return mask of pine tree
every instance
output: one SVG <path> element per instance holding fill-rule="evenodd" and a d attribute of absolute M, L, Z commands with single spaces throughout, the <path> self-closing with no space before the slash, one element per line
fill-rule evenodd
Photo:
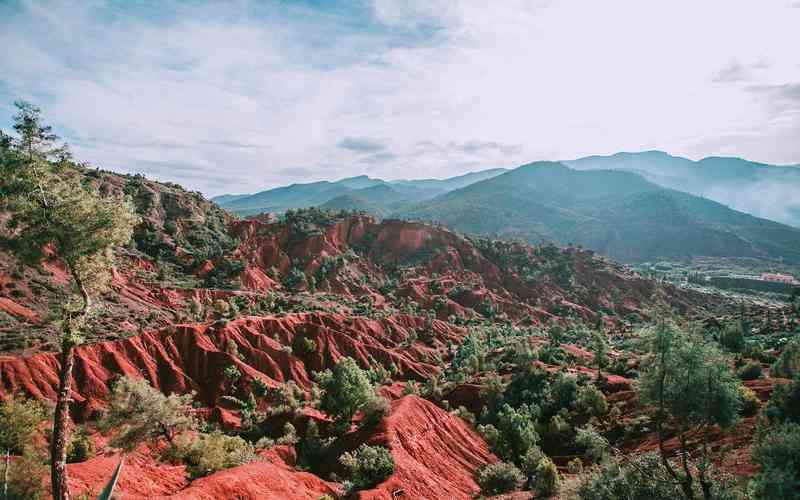
<path fill-rule="evenodd" d="M 726 359 L 719 350 L 712 345 L 681 330 L 672 322 L 662 319 L 650 330 L 648 339 L 654 356 L 639 384 L 639 394 L 642 400 L 655 409 L 654 419 L 659 442 L 659 450 L 663 467 L 674 482 L 680 486 L 686 498 L 690 500 L 694 498 L 695 482 L 699 483 L 703 497 L 707 500 L 713 498 L 712 482 L 709 476 L 711 461 L 709 445 L 709 429 L 716 425 L 726 429 L 737 421 L 741 403 L 739 384 Z M 666 426 L 672 427 L 677 434 L 682 472 L 677 471 L 670 461 L 664 444 L 667 439 Z M 699 437 L 695 461 L 696 473 L 691 470 L 690 438 Z"/>
<path fill-rule="evenodd" d="M 49 258 L 58 258 L 68 271 L 76 300 L 63 304 L 61 319 L 58 323 L 60 334 L 60 362 L 59 383 L 51 443 L 51 474 L 53 498 L 58 500 L 68 499 L 66 462 L 71 374 L 74 363 L 74 348 L 83 342 L 83 335 L 92 312 L 93 296 L 107 284 L 111 263 L 111 248 L 129 242 L 137 218 L 130 203 L 116 198 L 101 198 L 92 185 L 87 182 L 79 167 L 72 163 L 67 147 L 55 145 L 57 138 L 50 127 L 42 124 L 39 109 L 28 103 L 16 102 L 18 113 L 14 119 L 15 138 L 4 135 L 2 141 L 0 192 L 4 194 L 2 206 L 12 214 L 6 225 L 8 235 L 2 237 L 2 243 L 25 264 L 34 266 Z"/>

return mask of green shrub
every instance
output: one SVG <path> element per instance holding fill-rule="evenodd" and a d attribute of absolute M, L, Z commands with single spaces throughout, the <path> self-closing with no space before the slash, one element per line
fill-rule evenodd
<path fill-rule="evenodd" d="M 44 403 L 17 394 L 6 399 L 0 406 L 0 450 L 9 450 L 13 454 L 21 454 L 29 446 L 34 444 L 36 436 L 42 423 L 47 419 L 48 411 Z"/>
<path fill-rule="evenodd" d="M 666 474 L 661 465 L 661 459 L 656 453 L 649 453 L 644 455 L 633 456 L 623 465 L 615 460 L 610 460 L 584 475 L 578 490 L 578 497 L 583 500 L 617 500 L 621 499 L 644 500 L 673 500 L 684 497 L 680 487 Z"/>
<path fill-rule="evenodd" d="M 363 444 L 354 452 L 347 452 L 341 455 L 338 462 L 344 467 L 347 472 L 347 476 L 356 490 L 367 489 L 379 484 L 393 473 L 395 468 L 395 463 L 393 457 L 388 449 L 380 446 L 371 446 Z"/>
<path fill-rule="evenodd" d="M 497 463 L 488 464 L 477 470 L 475 478 L 476 482 L 481 489 L 481 493 L 485 495 L 496 495 L 510 492 L 518 489 L 522 484 L 524 480 L 523 474 L 513 463 L 503 462 L 495 462 Z"/>
<path fill-rule="evenodd" d="M 473 426 L 475 425 L 477 421 L 475 415 L 462 405 L 457 408 L 451 412 L 451 414 L 462 419 L 467 422 Z"/>
<path fill-rule="evenodd" d="M 720 344 L 726 349 L 733 352 L 742 352 L 746 345 L 745 338 L 745 327 L 742 321 L 737 321 L 726 324 L 720 334 Z"/>
<path fill-rule="evenodd" d="M 197 424 L 191 405 L 193 394 L 183 395 L 165 395 L 153 387 L 144 379 L 134 379 L 125 377 L 114 383 L 109 406 L 99 423 L 100 429 L 113 430 L 116 434 L 111 443 L 130 451 L 140 443 L 147 440 L 154 440 L 164 437 L 172 444 L 179 433 L 197 428 Z"/>
<path fill-rule="evenodd" d="M 590 416 L 595 416 L 599 417 L 606 414 L 609 406 L 605 396 L 595 385 L 586 385 L 588 386 L 581 387 L 578 392 L 576 405 L 582 412 Z"/>
<path fill-rule="evenodd" d="M 534 477 L 536 473 L 536 469 L 541 460 L 546 457 L 539 446 L 534 446 L 529 448 L 520 460 L 520 466 L 523 473 L 526 477 Z"/>
<path fill-rule="evenodd" d="M 548 418 L 559 413 L 563 410 L 571 410 L 576 404 L 578 392 L 578 386 L 576 378 L 573 376 L 559 373 L 555 380 L 548 387 L 546 404 L 542 406 L 542 413 L 545 418 Z"/>
<path fill-rule="evenodd" d="M 585 450 L 586 456 L 595 462 L 600 462 L 608 453 L 610 449 L 609 443 L 592 425 L 588 425 L 584 428 L 577 428 L 576 433 L 575 444 Z"/>
<path fill-rule="evenodd" d="M 777 500 L 787 498 L 798 498 L 798 493 L 800 486 L 800 424 L 788 423 L 773 429 L 758 442 L 753 450 L 753 460 L 761 466 L 761 470 L 752 481 L 751 486 L 755 498 L 770 500 Z"/>
<path fill-rule="evenodd" d="M 402 393 L 404 395 L 415 395 L 419 396 L 421 392 L 419 385 L 416 381 L 408 380 L 404 385 Z"/>
<path fill-rule="evenodd" d="M 505 403 L 498 412 L 494 420 L 494 426 L 497 431 L 496 441 L 493 446 L 494 451 L 502 458 L 516 462 L 526 454 L 528 450 L 538 444 L 539 438 L 535 425 L 536 419 L 536 411 L 525 405 L 516 409 Z"/>
<path fill-rule="evenodd" d="M 741 410 L 742 415 L 747 417 L 755 415 L 757 413 L 760 406 L 760 401 L 755 392 L 747 387 L 742 385 L 739 389 L 740 398 L 742 403 Z"/>
<path fill-rule="evenodd" d="M 86 461 L 94 456 L 94 444 L 84 427 L 78 427 L 71 435 L 67 450 L 67 463 L 77 463 Z"/>
<path fill-rule="evenodd" d="M 760 465 L 761 469 L 750 485 L 754 498 L 767 500 L 796 499 L 800 490 L 800 425 L 792 423 L 787 423 L 772 429 L 755 447 L 753 451 L 753 460 Z"/>
<path fill-rule="evenodd" d="M 583 462 L 578 456 L 569 461 L 567 465 L 567 469 L 570 474 L 580 474 L 583 470 Z"/>
<path fill-rule="evenodd" d="M 238 436 L 228 436 L 218 431 L 208 434 L 201 434 L 191 441 L 179 444 L 178 448 L 183 448 L 183 461 L 188 465 L 187 469 L 192 478 L 202 477 L 218 471 L 252 462 L 257 458 L 253 446 Z"/>
<path fill-rule="evenodd" d="M 7 500 L 43 500 L 51 498 L 50 493 L 46 487 L 49 483 L 42 479 L 49 476 L 50 469 L 46 462 L 46 458 L 44 452 L 32 446 L 27 446 L 20 456 L 8 464 L 9 470 L 5 470 L 6 460 L 0 460 L 0 477 L 7 478 L 7 483 L 3 481 L 7 488 L 6 495 Z"/>
<path fill-rule="evenodd" d="M 754 380 L 758 379 L 762 377 L 762 367 L 760 363 L 756 361 L 751 361 L 746 364 L 737 370 L 737 375 L 739 379 L 744 380 Z"/>
<path fill-rule="evenodd" d="M 546 457 L 541 459 L 536 469 L 534 485 L 535 489 L 541 494 L 545 496 L 552 496 L 558 491 L 560 484 L 560 477 L 556 465 L 548 458 Z"/>
<path fill-rule="evenodd" d="M 283 435 L 276 440 L 275 439 L 275 444 L 282 445 L 294 445 L 298 442 L 298 438 L 296 429 L 293 424 L 288 422 L 284 424 L 283 431 Z"/>
<path fill-rule="evenodd" d="M 335 438 L 331 437 L 323 438 L 320 434 L 319 427 L 316 421 L 310 420 L 307 425 L 305 435 L 300 439 L 296 446 L 298 461 L 301 467 L 310 469 L 315 472 L 322 469 L 337 457 L 332 456 L 331 444 L 335 442 Z"/>
<path fill-rule="evenodd" d="M 284 280 L 283 284 L 286 289 L 290 291 L 298 291 L 301 287 L 306 281 L 306 277 L 304 272 L 300 269 L 296 267 L 293 267 L 288 274 Z"/>
<path fill-rule="evenodd" d="M 265 391 L 267 396 L 272 402 L 268 411 L 271 416 L 282 415 L 294 416 L 303 406 L 307 404 L 305 392 L 293 381 L 291 380 L 274 388 L 267 388 Z M 265 389 L 259 389 L 261 392 Z"/>
<path fill-rule="evenodd" d="M 764 414 L 771 423 L 777 423 L 788 422 L 800 424 L 800 380 L 796 380 L 790 383 L 776 383 L 769 400 L 764 410 Z"/>
<path fill-rule="evenodd" d="M 239 276 L 245 270 L 245 263 L 240 260 L 227 257 L 223 257 L 214 263 L 213 269 L 204 276 L 203 287 L 208 288 L 232 288 L 232 280 Z"/>
<path fill-rule="evenodd" d="M 317 344 L 315 340 L 310 338 L 304 338 L 302 346 L 303 346 L 303 354 L 310 355 L 315 353 L 317 349 Z"/>
<path fill-rule="evenodd" d="M 368 377 L 366 372 L 359 367 L 355 360 L 346 357 L 341 359 L 332 370 L 327 370 L 314 374 L 320 388 L 324 391 L 319 404 L 321 410 L 336 420 L 340 431 L 347 430 L 354 415 L 368 405 L 373 406 L 376 395 L 375 390 Z"/>
<path fill-rule="evenodd" d="M 792 379 L 800 377 L 800 338 L 796 338 L 785 345 L 781 354 L 772 367 L 771 373 L 773 377 L 779 377 Z"/>
<path fill-rule="evenodd" d="M 362 427 L 369 427 L 378 424 L 389 412 L 389 408 L 390 408 L 388 400 L 377 394 L 372 394 L 367 400 L 362 407 L 363 417 L 361 424 Z"/>

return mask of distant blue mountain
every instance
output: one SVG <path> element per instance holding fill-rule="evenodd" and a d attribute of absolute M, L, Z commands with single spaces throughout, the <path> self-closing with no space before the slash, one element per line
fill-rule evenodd
<path fill-rule="evenodd" d="M 310 207 L 361 209 L 375 213 L 384 213 L 405 203 L 411 203 L 431 198 L 468 185 L 504 173 L 506 169 L 491 169 L 444 179 L 430 179 L 387 181 L 371 178 L 365 175 L 343 179 L 334 182 L 324 181 L 309 183 L 294 184 L 264 191 L 250 195 L 222 195 L 211 199 L 224 208 L 240 215 L 250 215 L 266 212 L 282 212 L 288 209 Z"/>
<path fill-rule="evenodd" d="M 794 226 L 800 228 L 800 166 L 779 166 L 755 162 L 733 157 L 709 157 L 698 161 L 672 156 L 660 150 L 632 153 L 619 153 L 608 156 L 593 156 L 562 162 L 568 166 L 580 170 L 614 169 L 639 173 L 652 182 L 661 186 L 683 191 L 710 199 L 747 213 Z"/>

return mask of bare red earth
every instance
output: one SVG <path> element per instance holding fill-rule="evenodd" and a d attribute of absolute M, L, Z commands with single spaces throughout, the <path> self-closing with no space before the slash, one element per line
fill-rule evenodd
<path fill-rule="evenodd" d="M 451 415 L 430 402 L 416 396 L 410 395 L 393 402 L 391 414 L 383 421 L 379 430 L 367 441 L 371 444 L 379 444 L 389 448 L 396 462 L 395 473 L 373 490 L 361 492 L 358 498 L 366 500 L 403 498 L 437 500 L 471 499 L 480 490 L 473 478 L 476 468 L 498 460 L 489 450 L 482 438 L 461 419 Z"/>
<path fill-rule="evenodd" d="M 175 326 L 119 341 L 100 342 L 77 348 L 73 384 L 73 415 L 80 419 L 89 418 L 95 409 L 103 405 L 110 393 L 109 384 L 118 376 L 143 377 L 165 393 L 196 391 L 198 399 L 210 407 L 220 404 L 221 396 L 228 393 L 229 383 L 222 372 L 231 365 L 236 365 L 243 375 L 243 389 L 256 377 L 271 386 L 291 380 L 306 388 L 310 387 L 310 372 L 332 367 L 342 356 L 352 357 L 365 367 L 373 366 L 376 360 L 385 364 L 394 363 L 400 377 L 423 380 L 438 372 L 433 349 L 418 342 L 410 347 L 400 345 L 414 332 L 429 327 L 436 332 L 437 342 L 458 341 L 464 333 L 463 329 L 437 320 L 429 326 L 420 318 L 402 315 L 380 320 L 350 318 L 328 313 L 301 313 L 277 317 L 246 317 L 224 324 L 211 323 Z M 37 398 L 55 400 L 59 362 L 54 352 L 23 357 L 0 357 L 0 396 L 21 392 Z M 313 339 L 317 350 L 308 353 L 303 350 L 303 339 Z M 290 353 L 284 346 L 294 346 Z M 230 352 L 233 345 L 238 355 Z"/>

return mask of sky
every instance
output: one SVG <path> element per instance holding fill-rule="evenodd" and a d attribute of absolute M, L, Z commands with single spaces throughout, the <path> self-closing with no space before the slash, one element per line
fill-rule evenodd
<path fill-rule="evenodd" d="M 71 146 L 76 158 L 106 169 L 173 181 L 210 196 L 226 193 L 249 193 L 281 185 L 365 174 L 385 179 L 444 177 L 493 167 L 512 167 L 532 161 L 570 159 L 587 155 L 657 149 L 685 157 L 734 156 L 776 164 L 800 164 L 800 0 L 563 0 L 363 0 L 186 2 L 0 0 L 0 129 L 9 130 L 15 100 L 28 100 L 42 108 L 44 117 Z"/>

